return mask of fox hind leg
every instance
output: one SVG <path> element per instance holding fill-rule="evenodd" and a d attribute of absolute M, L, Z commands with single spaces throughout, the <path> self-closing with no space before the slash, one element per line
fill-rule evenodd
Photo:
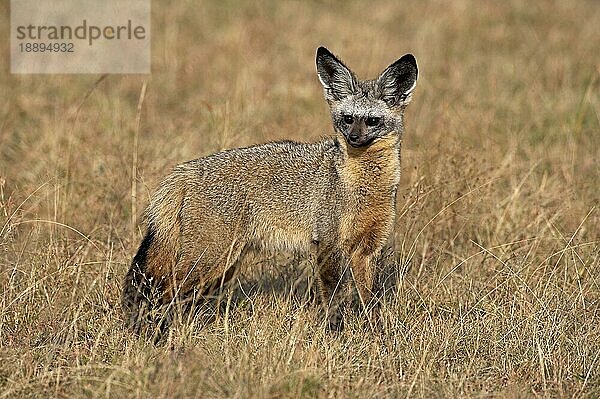
<path fill-rule="evenodd" d="M 235 276 L 245 252 L 247 245 L 242 240 L 232 240 L 230 245 L 217 246 L 215 241 L 210 242 L 209 237 L 203 236 L 199 243 L 209 243 L 204 245 L 198 244 L 194 246 L 190 245 L 180 258 L 171 277 L 168 291 L 169 295 L 165 300 L 171 308 L 171 313 L 185 319 L 189 319 L 207 307 L 212 308 L 212 298 L 219 297 L 226 284 Z"/>

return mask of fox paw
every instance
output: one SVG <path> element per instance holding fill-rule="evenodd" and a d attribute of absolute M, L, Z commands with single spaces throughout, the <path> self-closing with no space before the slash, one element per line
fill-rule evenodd
<path fill-rule="evenodd" d="M 338 310 L 328 314 L 327 321 L 327 330 L 330 331 L 339 332 L 343 331 L 344 327 L 344 319 L 341 311 Z"/>

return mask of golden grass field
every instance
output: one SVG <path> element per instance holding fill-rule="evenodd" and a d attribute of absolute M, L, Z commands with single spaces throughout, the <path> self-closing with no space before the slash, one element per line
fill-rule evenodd
<path fill-rule="evenodd" d="M 0 397 L 70 398 L 297 397 L 600 397 L 600 5 L 597 1 L 481 2 L 428 0 L 419 2 L 280 2 L 188 1 L 153 3 L 152 75 L 110 75 L 98 83 L 99 75 L 10 75 L 8 41 L 2 41 L 0 124 Z M 126 331 L 120 311 L 121 282 L 143 234 L 139 218 L 159 180 L 177 163 L 225 149 L 280 139 L 311 141 L 333 133 L 315 70 L 314 57 L 317 46 L 326 45 L 363 78 L 374 76 L 406 52 L 416 55 L 420 71 L 418 85 L 407 111 L 395 241 L 396 263 L 382 306 L 381 328 L 373 330 L 358 315 L 351 315 L 342 334 L 326 332 L 309 289 L 312 272 L 303 258 L 278 254 L 249 257 L 244 271 L 227 292 L 226 306 L 212 306 L 213 322 L 201 316 L 173 326 L 164 344 L 157 346 Z M 8 38 L 8 2 L 2 3 L 0 33 Z M 143 85 L 147 91 L 137 112 Z"/>

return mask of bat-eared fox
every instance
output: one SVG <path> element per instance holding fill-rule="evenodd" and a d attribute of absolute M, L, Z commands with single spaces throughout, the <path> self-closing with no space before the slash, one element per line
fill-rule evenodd
<path fill-rule="evenodd" d="M 400 154 L 404 111 L 410 100 L 418 75 L 416 60 L 411 54 L 405 55 L 389 66 L 374 80 L 359 80 L 352 71 L 326 48 L 319 47 L 316 54 L 316 68 L 333 121 L 334 135 L 319 142 L 309 143 L 282 141 L 228 150 L 180 164 L 161 182 L 145 212 L 146 232 L 124 281 L 122 303 L 127 322 L 137 332 L 145 325 L 157 323 L 147 315 L 158 309 L 165 309 L 193 292 L 202 296 L 211 294 L 233 277 L 244 253 L 249 249 L 285 250 L 312 255 L 316 260 L 316 281 L 329 329 L 342 328 L 341 304 L 347 301 L 348 281 L 354 281 L 361 304 L 367 308 L 371 303 L 376 261 L 393 230 L 397 187 L 400 179 Z"/>

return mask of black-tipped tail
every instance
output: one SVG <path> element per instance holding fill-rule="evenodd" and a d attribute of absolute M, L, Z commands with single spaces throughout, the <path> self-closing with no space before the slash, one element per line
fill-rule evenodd
<path fill-rule="evenodd" d="M 148 274 L 147 266 L 149 253 L 155 239 L 155 235 L 152 229 L 150 228 L 141 243 L 137 252 L 132 261 L 131 266 L 124 280 L 122 298 L 122 306 L 127 326 L 137 333 L 140 333 L 144 325 L 151 321 L 152 317 L 151 315 L 157 306 L 159 301 L 161 288 L 160 283 L 156 278 Z"/>

